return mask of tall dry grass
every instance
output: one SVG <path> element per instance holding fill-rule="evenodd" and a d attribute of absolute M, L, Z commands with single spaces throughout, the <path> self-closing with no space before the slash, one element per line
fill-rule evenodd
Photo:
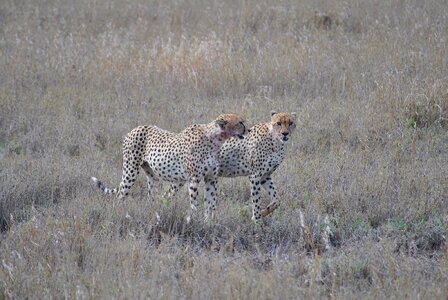
<path fill-rule="evenodd" d="M 0 6 L 0 259 L 0 298 L 283 298 L 446 298 L 448 289 L 447 211 L 448 179 L 448 34 L 448 8 L 443 1 L 220 1 L 22 1 L 1 1 Z M 288 147 L 287 158 L 274 176 L 282 203 L 278 211 L 258 225 L 251 223 L 247 178 L 221 179 L 218 209 L 214 222 L 203 223 L 201 211 L 191 216 L 184 191 L 171 202 L 159 197 L 153 206 L 146 202 L 144 177 L 137 183 L 130 196 L 123 204 L 102 195 L 89 184 L 89 176 L 97 176 L 111 185 L 119 185 L 122 136 L 139 124 L 154 124 L 176 132 L 193 123 L 205 123 L 221 112 L 241 112 L 252 123 L 267 121 L 270 110 L 298 111 L 300 126 Z M 324 235 L 327 225 L 332 235 Z"/>

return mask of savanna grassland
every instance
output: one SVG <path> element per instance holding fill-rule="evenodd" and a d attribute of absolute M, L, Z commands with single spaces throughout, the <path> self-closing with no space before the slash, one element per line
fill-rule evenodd
<path fill-rule="evenodd" d="M 397 1 L 361 0 L 335 1 L 201 0 L 152 1 L 135 0 L 25 1 L 1 0 L 0 13 L 0 299 L 64 298 L 77 299 L 145 299 L 306 299 L 311 298 L 406 299 L 446 299 L 448 295 L 448 250 L 446 241 L 448 226 L 448 6 L 446 1 Z M 258 225 L 250 220 L 249 186 L 247 178 L 222 179 L 219 184 L 218 208 L 214 220 L 204 223 L 201 209 L 191 216 L 185 188 L 172 200 L 162 199 L 160 191 L 154 204 L 147 203 L 145 178 L 141 175 L 128 198 L 122 203 L 101 194 L 89 181 L 93 175 L 116 187 L 121 177 L 121 145 L 123 136 L 137 125 L 152 124 L 176 132 L 193 123 L 207 123 L 223 112 L 240 112 L 252 124 L 269 120 L 271 110 L 298 112 L 298 127 L 288 146 L 286 159 L 274 176 L 282 206 Z"/>

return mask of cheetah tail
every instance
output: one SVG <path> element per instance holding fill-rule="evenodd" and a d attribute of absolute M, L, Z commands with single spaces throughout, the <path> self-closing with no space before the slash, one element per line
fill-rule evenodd
<path fill-rule="evenodd" d="M 101 182 L 98 178 L 94 177 L 91 177 L 91 179 L 98 188 L 102 190 L 105 194 L 111 194 L 115 195 L 117 192 L 117 188 L 115 188 L 111 189 L 105 186 L 103 182 Z"/>

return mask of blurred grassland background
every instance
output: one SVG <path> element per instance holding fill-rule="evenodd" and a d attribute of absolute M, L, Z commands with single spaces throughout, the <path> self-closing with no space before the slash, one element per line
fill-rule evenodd
<path fill-rule="evenodd" d="M 390 1 L 368 0 L 329 1 L 207 0 L 147 1 L 136 0 L 22 1 L 2 0 L 0 6 L 0 298 L 146 298 L 181 299 L 402 298 L 445 299 L 448 295 L 448 253 L 446 241 L 448 218 L 448 8 L 446 1 Z M 124 204 L 106 197 L 92 187 L 88 177 L 97 176 L 111 186 L 118 186 L 121 174 L 121 145 L 123 136 L 137 125 L 152 124 L 176 132 L 193 123 L 206 123 L 222 112 L 240 112 L 252 123 L 268 121 L 270 110 L 298 112 L 298 128 L 288 146 L 287 157 L 274 176 L 282 206 L 258 226 L 251 222 L 248 179 L 221 179 L 216 220 L 204 224 L 201 210 L 187 223 L 189 212 L 186 190 L 171 201 L 159 197 L 153 205 L 146 202 L 145 176 L 141 176 Z M 323 232 L 325 215 L 329 220 L 331 248 L 325 247 Z M 305 216 L 301 225 L 300 212 Z"/>

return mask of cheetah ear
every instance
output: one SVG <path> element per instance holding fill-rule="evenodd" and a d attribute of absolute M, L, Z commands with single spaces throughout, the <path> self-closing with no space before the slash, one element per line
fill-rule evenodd
<path fill-rule="evenodd" d="M 278 113 L 274 110 L 271 111 L 271 116 L 275 115 L 276 114 Z"/>
<path fill-rule="evenodd" d="M 291 114 L 295 119 L 297 117 L 297 113 L 296 112 L 292 112 Z"/>
<path fill-rule="evenodd" d="M 220 127 L 223 128 L 228 122 L 225 120 L 216 120 L 216 124 Z"/>

